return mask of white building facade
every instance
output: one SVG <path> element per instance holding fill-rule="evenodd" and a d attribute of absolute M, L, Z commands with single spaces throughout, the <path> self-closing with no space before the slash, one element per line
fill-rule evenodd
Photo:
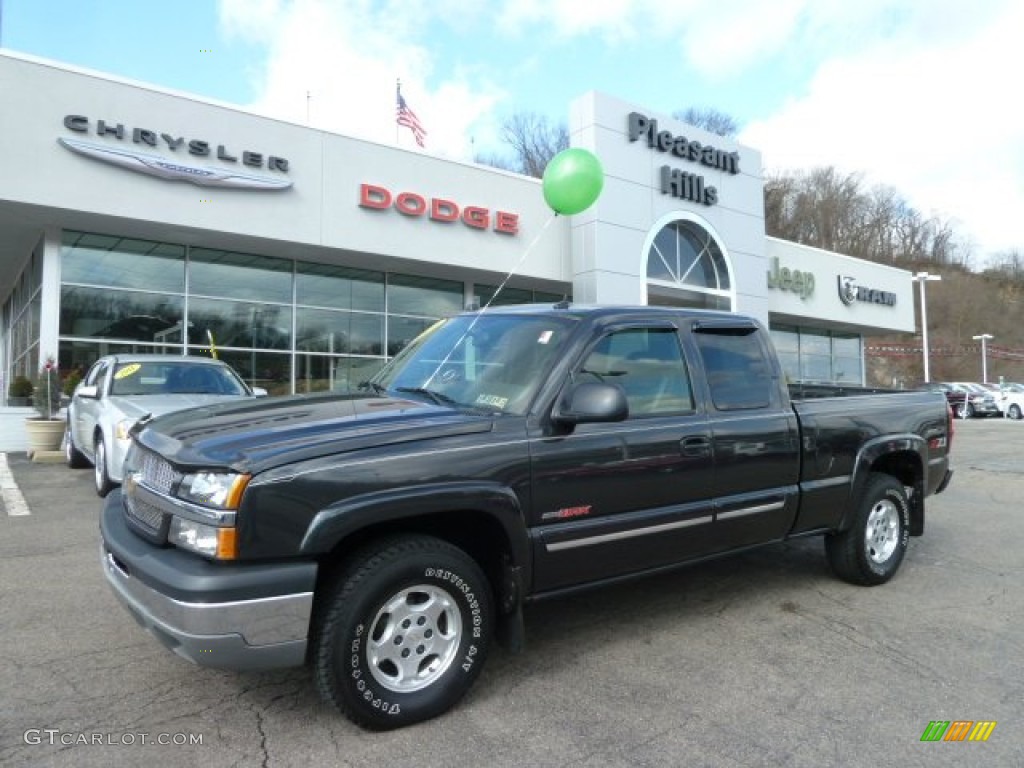
<path fill-rule="evenodd" d="M 605 167 L 605 189 L 595 205 L 575 217 L 556 217 L 544 203 L 539 180 L 261 117 L 235 108 L 26 57 L 0 53 L 0 84 L 6 99 L 0 118 L 5 167 L 0 177 L 0 364 L 4 395 L 15 376 L 33 377 L 41 362 L 53 356 L 63 373 L 84 369 L 99 356 L 120 350 L 210 355 L 211 346 L 249 381 L 276 394 L 348 388 L 363 380 L 434 320 L 492 300 L 497 287 L 513 272 L 494 303 L 549 302 L 660 304 L 711 307 L 753 315 L 769 325 L 790 379 L 860 384 L 864 376 L 862 334 L 915 330 L 911 273 L 765 237 L 761 162 L 759 152 L 606 95 L 589 93 L 570 105 L 571 144 L 593 150 Z"/>

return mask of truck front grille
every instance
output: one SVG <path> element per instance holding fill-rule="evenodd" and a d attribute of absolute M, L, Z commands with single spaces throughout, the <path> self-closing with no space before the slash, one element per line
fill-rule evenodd
<path fill-rule="evenodd" d="M 174 484 L 179 478 L 179 474 L 173 469 L 169 463 L 152 453 L 145 451 L 142 456 L 141 472 L 142 476 L 142 482 L 149 487 L 163 494 L 169 494 Z"/>
<path fill-rule="evenodd" d="M 151 534 L 156 535 L 160 533 L 163 527 L 165 513 L 154 506 L 131 495 L 124 495 L 125 506 L 129 516 L 149 530 Z"/>

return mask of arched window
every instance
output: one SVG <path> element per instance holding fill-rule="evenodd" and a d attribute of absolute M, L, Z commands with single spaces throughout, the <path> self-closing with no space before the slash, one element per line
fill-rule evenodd
<path fill-rule="evenodd" d="M 732 310 L 734 294 L 728 259 L 710 227 L 688 214 L 680 212 L 660 221 L 652 230 L 647 251 L 647 288 L 648 304 Z"/>

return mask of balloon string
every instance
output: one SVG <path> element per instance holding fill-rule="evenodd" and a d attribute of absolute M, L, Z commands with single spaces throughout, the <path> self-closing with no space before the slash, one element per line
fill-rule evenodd
<path fill-rule="evenodd" d="M 446 365 L 451 357 L 474 328 L 476 324 L 500 293 L 514 273 L 518 270 L 558 214 L 556 211 L 546 221 L 524 251 L 517 262 L 504 278 L 488 301 L 479 311 L 470 324 L 431 374 L 423 384 L 423 388 L 427 388 L 441 369 Z"/>

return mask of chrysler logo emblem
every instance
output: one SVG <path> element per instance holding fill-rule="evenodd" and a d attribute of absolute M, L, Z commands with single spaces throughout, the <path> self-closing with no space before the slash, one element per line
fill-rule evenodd
<path fill-rule="evenodd" d="M 186 181 L 200 186 L 257 190 L 278 190 L 293 186 L 290 180 L 267 176 L 238 172 L 232 169 L 185 164 L 179 161 L 170 161 L 160 156 L 138 152 L 118 147 L 59 137 L 58 142 L 72 152 L 136 172 L 168 180 Z"/>

